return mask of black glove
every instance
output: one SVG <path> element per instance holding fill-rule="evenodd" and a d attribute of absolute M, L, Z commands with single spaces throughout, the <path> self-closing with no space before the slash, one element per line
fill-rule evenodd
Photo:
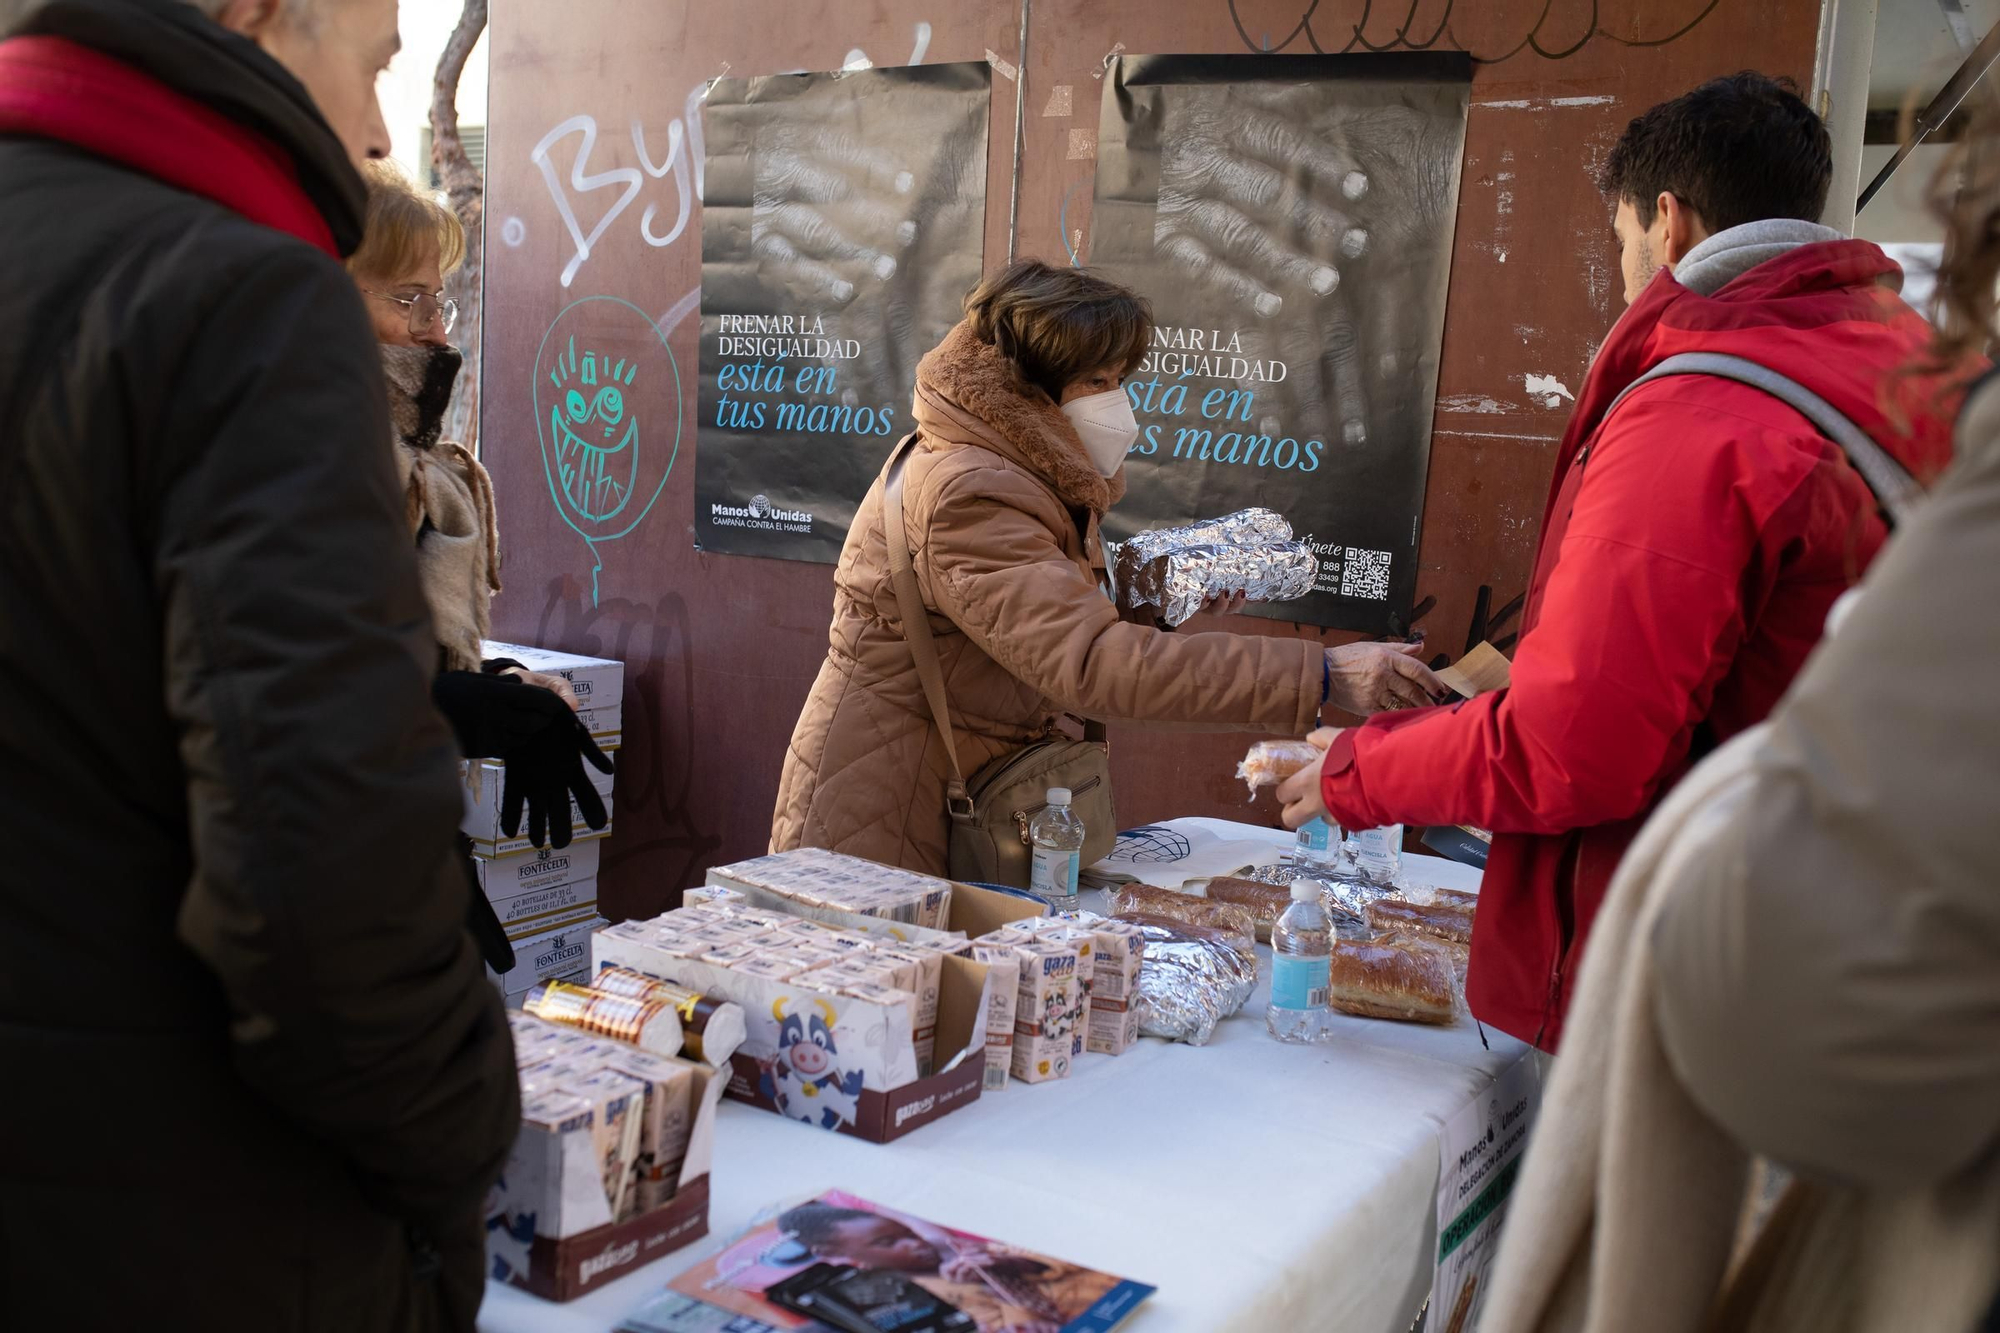
<path fill-rule="evenodd" d="M 505 771 L 501 816 L 502 830 L 511 838 L 519 832 L 524 802 L 526 806 L 530 841 L 539 849 L 550 842 L 557 850 L 568 846 L 572 839 L 570 808 L 572 798 L 587 827 L 601 831 L 610 821 L 602 799 L 584 770 L 585 760 L 607 775 L 613 771 L 612 759 L 602 753 L 583 723 L 561 698 L 540 687 L 522 685 L 522 690 L 546 697 L 560 714 L 550 725 L 504 755 Z"/>
<path fill-rule="evenodd" d="M 600 751 L 579 717 L 555 693 L 508 676 L 448 671 L 434 681 L 433 700 L 451 723 L 468 758 L 495 757 L 505 762 L 501 829 L 510 837 L 518 835 L 525 805 L 530 839 L 536 847 L 567 847 L 572 839 L 570 812 L 571 797 L 589 828 L 602 829 L 610 821 L 602 800 L 583 769 L 586 760 L 604 774 L 613 772 L 612 760 Z"/>

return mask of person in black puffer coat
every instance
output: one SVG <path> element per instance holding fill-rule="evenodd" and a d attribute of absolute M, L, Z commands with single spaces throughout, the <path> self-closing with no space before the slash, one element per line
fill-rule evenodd
<path fill-rule="evenodd" d="M 361 240 L 360 160 L 387 152 L 373 79 L 395 50 L 394 0 L 202 0 L 47 0 L 14 19 L 0 43 L 0 571 L 0 925 L 9 949 L 0 984 L 0 1329 L 298 1331 L 472 1330 L 483 1289 L 483 1205 L 519 1124 L 512 1045 L 499 998 L 467 933 L 455 738 L 430 699 L 438 660 L 392 460 L 381 363 L 362 302 L 339 261 Z"/>

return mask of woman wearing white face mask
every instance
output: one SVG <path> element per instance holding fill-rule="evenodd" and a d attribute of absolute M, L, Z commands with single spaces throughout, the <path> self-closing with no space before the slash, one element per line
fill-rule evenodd
<path fill-rule="evenodd" d="M 1151 309 L 1134 293 L 1078 270 L 1022 259 L 983 283 L 965 300 L 967 317 L 918 366 L 913 438 L 902 469 L 904 533 L 942 667 L 960 770 L 968 775 L 1048 735 L 1064 714 L 1110 723 L 1189 725 L 1299 735 L 1311 730 L 1323 704 L 1361 715 L 1442 690 L 1405 645 L 1359 644 L 1329 650 L 1313 639 L 1169 632 L 1124 620 L 1104 592 L 1099 519 L 1124 492 L 1123 461 L 1138 432 L 1122 382 L 1143 358 L 1151 336 Z M 903 631 L 885 537 L 882 482 L 878 480 L 860 506 L 838 565 L 830 651 L 800 718 L 787 755 L 773 828 L 772 850 L 818 846 L 935 874 L 948 866 L 947 759 Z"/>

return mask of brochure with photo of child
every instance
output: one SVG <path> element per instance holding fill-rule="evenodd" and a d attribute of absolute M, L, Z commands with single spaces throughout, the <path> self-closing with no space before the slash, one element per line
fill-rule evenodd
<path fill-rule="evenodd" d="M 830 1192 L 791 1208 L 673 1280 L 671 1289 L 620 1324 L 624 1333 L 1112 1333 L 1156 1288 L 918 1219 L 845 1193 Z"/>

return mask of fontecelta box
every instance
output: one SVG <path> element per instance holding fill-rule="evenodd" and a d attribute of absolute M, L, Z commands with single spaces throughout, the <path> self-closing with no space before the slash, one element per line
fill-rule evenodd
<path fill-rule="evenodd" d="M 608 752 L 622 748 L 623 718 L 622 704 L 602 707 L 580 709 L 577 715 L 601 750 Z"/>
<path fill-rule="evenodd" d="M 498 902 L 533 891 L 562 885 L 595 882 L 598 878 L 603 845 L 601 840 L 575 841 L 567 848 L 534 850 L 492 858 L 475 858 L 474 867 L 483 891 L 490 901 Z"/>
<path fill-rule="evenodd" d="M 621 705 L 623 700 L 624 664 L 616 661 L 526 646 L 487 641 L 482 646 L 484 659 L 506 658 L 519 662 L 525 669 L 541 674 L 561 677 L 569 682 L 580 710 L 592 711 Z"/>
<path fill-rule="evenodd" d="M 590 937 L 592 932 L 608 923 L 593 915 L 549 927 L 536 934 L 512 942 L 515 955 L 515 967 L 504 975 L 488 973 L 501 986 L 510 1006 L 518 1005 L 520 998 L 540 983 L 552 980 L 583 985 L 593 973 L 590 964 Z"/>
<path fill-rule="evenodd" d="M 492 761 L 465 765 L 467 777 L 463 785 L 464 809 L 460 828 L 472 840 L 474 857 L 497 857 L 534 850 L 525 806 L 517 832 L 510 837 L 502 827 L 504 780 L 504 764 Z M 584 769 L 605 807 L 608 822 L 603 830 L 592 830 L 586 823 L 573 798 L 568 811 L 574 844 L 605 837 L 611 833 L 612 796 L 615 774 L 603 773 L 586 763 Z"/>
<path fill-rule="evenodd" d="M 574 919 L 596 916 L 597 886 L 595 880 L 581 883 L 557 885 L 527 892 L 513 898 L 492 902 L 493 910 L 510 938 L 526 936 Z"/>

